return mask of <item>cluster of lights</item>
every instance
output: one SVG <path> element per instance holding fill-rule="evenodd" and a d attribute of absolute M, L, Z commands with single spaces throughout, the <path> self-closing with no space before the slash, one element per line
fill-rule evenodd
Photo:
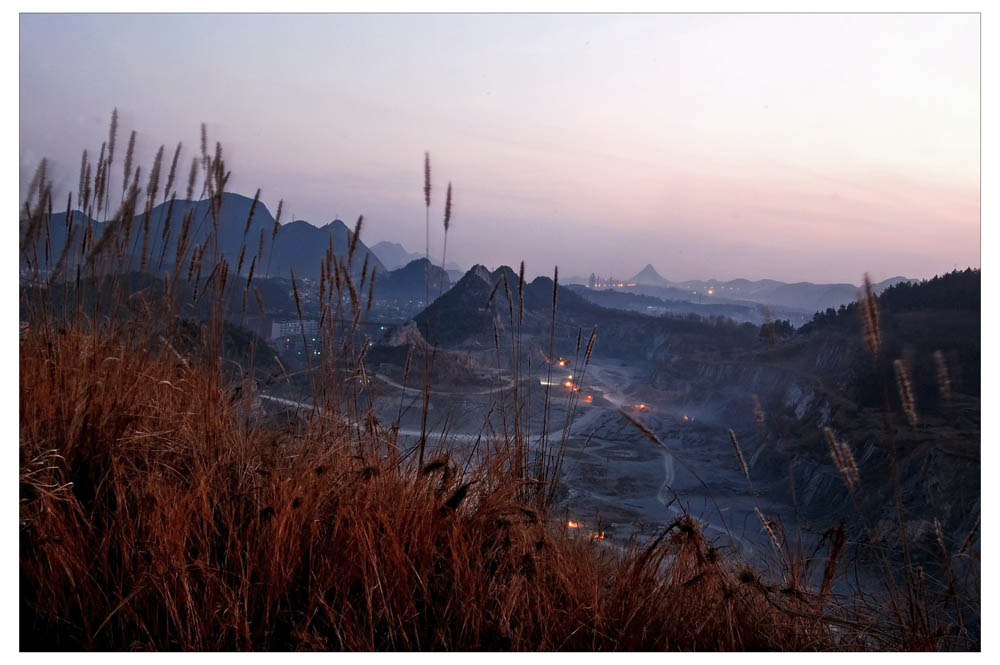
<path fill-rule="evenodd" d="M 574 375 L 570 374 L 567 378 L 562 384 L 565 388 L 574 392 L 579 392 L 580 388 L 572 380 Z"/>
<path fill-rule="evenodd" d="M 606 283 L 595 283 L 592 288 L 598 289 L 601 288 L 620 288 L 633 287 L 637 286 L 637 283 L 633 282 L 626 283 L 624 282 L 610 282 Z"/>
<path fill-rule="evenodd" d="M 590 540 L 605 540 L 605 531 L 599 531 L 597 532 L 590 532 Z M 567 527 L 571 529 L 579 529 L 583 526 L 581 524 L 573 520 L 567 520 Z"/>

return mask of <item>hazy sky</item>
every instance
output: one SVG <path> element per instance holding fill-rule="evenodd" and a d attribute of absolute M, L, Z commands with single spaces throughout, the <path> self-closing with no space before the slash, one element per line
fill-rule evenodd
<path fill-rule="evenodd" d="M 139 154 L 147 165 L 158 146 L 184 140 L 188 164 L 197 147 L 201 121 L 223 145 L 233 174 L 230 189 L 252 196 L 257 186 L 273 214 L 280 197 L 294 217 L 322 225 L 337 216 L 350 222 L 365 213 L 364 241 L 395 240 L 413 251 L 424 251 L 423 151 L 430 150 L 433 168 L 432 253 L 439 253 L 445 184 L 455 183 L 454 217 L 448 243 L 449 262 L 516 265 L 523 258 L 530 273 L 599 274 L 628 277 L 650 262 L 668 279 L 735 278 L 859 282 L 861 275 L 922 277 L 979 264 L 979 17 L 966 15 L 24 15 L 20 19 L 20 165 L 24 181 L 43 155 L 54 161 L 59 182 L 75 189 L 82 149 L 97 154 L 113 106 L 121 112 L 123 131 L 139 130 Z"/>

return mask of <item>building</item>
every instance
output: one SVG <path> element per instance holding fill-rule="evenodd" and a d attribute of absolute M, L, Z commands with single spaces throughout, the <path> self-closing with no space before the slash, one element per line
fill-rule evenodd
<path fill-rule="evenodd" d="M 318 321 L 309 319 L 311 320 L 302 320 L 274 321 L 271 326 L 271 340 L 279 340 L 282 338 L 297 337 L 301 338 L 304 334 L 307 339 L 315 338 L 318 330 Z"/>
<path fill-rule="evenodd" d="M 283 353 L 295 353 L 300 356 L 304 352 L 312 352 L 318 354 L 318 322 L 314 320 L 273 321 L 271 328 L 271 340 L 279 351 Z"/>

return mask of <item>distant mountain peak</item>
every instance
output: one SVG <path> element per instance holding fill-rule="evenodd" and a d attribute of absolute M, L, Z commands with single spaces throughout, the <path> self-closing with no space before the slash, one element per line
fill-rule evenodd
<path fill-rule="evenodd" d="M 893 277 L 883 280 L 873 285 L 874 290 L 878 293 L 890 287 L 900 283 L 909 282 L 915 282 L 920 281 L 903 276 L 898 275 Z"/>
<path fill-rule="evenodd" d="M 386 267 L 391 270 L 403 267 L 414 260 L 425 258 L 425 254 L 412 252 L 407 251 L 405 247 L 399 243 L 388 241 L 380 241 L 370 247 L 371 251 L 375 254 Z"/>
<path fill-rule="evenodd" d="M 388 241 L 380 241 L 372 246 L 373 252 L 377 248 L 389 248 L 405 252 L 405 248 L 399 243 Z"/>
<path fill-rule="evenodd" d="M 492 285 L 493 283 L 492 275 L 488 269 L 481 264 L 475 264 L 469 271 L 469 273 L 478 277 L 488 284 Z"/>
<path fill-rule="evenodd" d="M 335 219 L 330 222 L 322 227 L 322 229 L 334 229 L 338 230 L 342 228 L 347 230 L 352 231 L 346 224 L 345 222 L 339 219 Z"/>
<path fill-rule="evenodd" d="M 648 264 L 638 273 L 629 280 L 638 284 L 653 285 L 659 286 L 669 284 L 669 281 L 662 277 L 651 264 Z"/>

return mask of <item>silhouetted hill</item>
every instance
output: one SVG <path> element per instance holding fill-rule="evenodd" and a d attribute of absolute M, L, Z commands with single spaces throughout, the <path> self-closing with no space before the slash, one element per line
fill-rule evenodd
<path fill-rule="evenodd" d="M 424 257 L 408 262 L 404 267 L 376 276 L 375 295 L 377 299 L 422 300 L 427 296 L 428 283 L 431 299 L 435 298 L 443 290 L 449 289 L 451 284 L 448 274 L 440 267 L 431 265 Z"/>
<path fill-rule="evenodd" d="M 575 287 L 561 287 L 558 292 L 554 334 L 558 344 L 575 343 L 581 328 L 585 336 L 595 325 L 598 329 L 596 353 L 618 357 L 651 357 L 686 350 L 730 350 L 759 344 L 758 328 L 750 324 L 739 324 L 721 317 L 710 320 L 691 315 L 683 317 L 665 316 L 654 317 L 635 312 L 608 309 L 590 302 L 577 293 Z M 512 328 L 519 328 L 518 275 L 506 265 L 492 272 L 478 264 L 447 292 L 414 318 L 422 335 L 432 343 L 450 347 L 488 348 L 494 344 L 493 332 L 494 321 L 500 335 L 508 335 Z M 553 280 L 547 277 L 539 277 L 523 286 L 524 309 L 519 329 L 523 337 L 546 339 L 552 326 Z"/>
<path fill-rule="evenodd" d="M 288 277 L 293 267 L 297 277 L 319 279 L 321 262 L 331 242 L 336 256 L 346 256 L 351 232 L 341 220 L 335 220 L 320 228 L 300 219 L 280 226 L 272 245 L 274 219 L 265 204 L 258 201 L 248 229 L 247 222 L 253 199 L 234 193 L 223 193 L 219 217 L 218 249 L 235 271 L 245 244 L 245 253 L 241 273 L 247 273 L 253 258 L 262 244 L 263 254 L 255 268 L 256 275 Z M 215 245 L 209 199 L 199 201 L 179 200 L 154 207 L 150 215 L 147 268 L 156 271 L 171 267 L 175 262 L 178 241 L 185 216 L 190 215 L 188 248 L 205 243 L 206 258 L 212 255 Z M 78 211 L 73 213 L 73 227 L 69 230 L 65 212 L 53 214 L 49 224 L 50 251 L 48 261 L 40 257 L 41 267 L 55 267 L 70 234 L 73 239 L 72 252 L 81 240 L 88 220 L 84 214 Z M 146 215 L 141 213 L 132 219 L 131 266 L 139 267 Z M 359 239 L 351 271 L 360 274 L 366 255 L 370 266 L 381 272 L 388 272 L 376 256 Z M 107 223 L 92 221 L 94 243 L 98 242 Z M 73 266 L 78 257 L 72 253 L 66 257 L 68 266 Z M 190 248 L 185 260 L 190 260 Z"/>
<path fill-rule="evenodd" d="M 862 344 L 861 333 L 863 327 L 858 302 L 816 313 L 813 320 L 798 330 L 797 337 L 809 340 L 846 338 L 860 359 L 854 368 L 849 383 L 859 402 L 874 406 L 878 401 L 879 372 L 892 377 L 891 362 L 901 358 L 910 366 L 918 405 L 925 409 L 935 407 L 940 397 L 934 353 L 940 351 L 950 371 L 954 391 L 976 396 L 980 395 L 981 303 L 981 286 L 980 271 L 971 269 L 956 271 L 921 282 L 901 282 L 884 290 L 877 298 L 882 342 L 881 368 L 873 367 Z"/>
<path fill-rule="evenodd" d="M 963 271 L 955 271 L 923 281 L 901 281 L 883 290 L 877 298 L 880 312 L 895 314 L 907 312 L 943 310 L 948 311 L 969 311 L 979 312 L 981 307 L 981 270 L 968 268 Z M 829 308 L 815 314 L 812 321 L 800 328 L 799 334 L 809 334 L 822 329 L 846 329 L 859 325 L 858 302 L 854 301 L 837 309 Z M 873 285 L 873 290 L 879 290 Z"/>
<path fill-rule="evenodd" d="M 386 268 L 391 271 L 405 266 L 413 261 L 426 258 L 424 254 L 407 251 L 401 244 L 387 241 L 380 241 L 369 248 L 379 259 Z"/>
<path fill-rule="evenodd" d="M 753 281 L 741 279 L 727 281 L 711 280 L 693 280 L 672 284 L 675 288 L 696 294 L 706 295 L 711 291 L 714 298 L 725 299 L 735 302 L 748 301 L 771 306 L 813 312 L 851 302 L 856 299 L 859 287 L 853 284 L 841 283 L 826 284 L 806 282 L 788 283 L 768 279 Z M 877 294 L 892 284 L 910 280 L 905 277 L 897 276 L 874 285 Z"/>
<path fill-rule="evenodd" d="M 670 283 L 657 272 L 651 264 L 647 264 L 641 271 L 634 276 L 629 281 L 639 284 L 655 286 L 668 286 Z"/>
<path fill-rule="evenodd" d="M 299 219 L 289 224 L 282 226 L 276 238 L 269 274 L 280 276 L 288 276 L 290 268 L 294 268 L 297 275 L 301 275 L 318 280 L 320 273 L 320 265 L 331 240 L 334 254 L 342 258 L 346 257 L 352 231 L 342 220 L 335 220 L 319 228 Z M 367 254 L 369 271 L 373 268 L 379 273 L 387 273 L 387 269 L 377 257 L 359 240 L 356 247 L 351 272 L 356 275 L 360 274 Z"/>
<path fill-rule="evenodd" d="M 495 284 L 500 277 L 500 270 L 491 273 L 483 266 L 477 264 L 464 275 L 455 285 L 416 316 L 415 320 L 422 335 L 432 343 L 449 346 L 458 344 L 475 335 L 481 335 L 486 329 L 492 330 L 493 312 L 484 309 Z"/>

